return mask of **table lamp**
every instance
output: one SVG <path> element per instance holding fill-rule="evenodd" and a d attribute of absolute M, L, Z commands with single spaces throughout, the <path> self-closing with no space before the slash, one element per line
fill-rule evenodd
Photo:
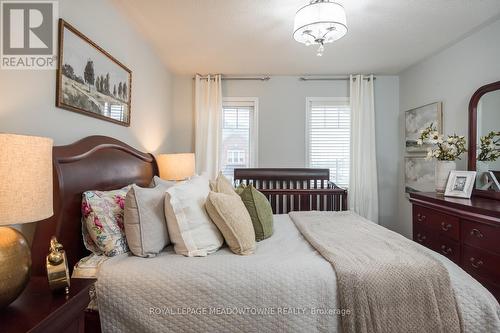
<path fill-rule="evenodd" d="M 158 155 L 156 159 L 159 169 L 159 174 L 160 178 L 167 180 L 174 180 L 178 181 L 187 179 L 191 177 L 195 174 L 195 153 L 180 153 L 178 154 L 166 154 Z"/>
<path fill-rule="evenodd" d="M 27 223 L 45 219 L 53 215 L 52 150 L 53 141 L 47 138 L 0 133 L 0 309 L 5 307 L 17 298 L 24 289 L 30 279 L 31 260 L 30 249 L 28 243 L 23 235 L 15 229 L 6 225 Z"/>

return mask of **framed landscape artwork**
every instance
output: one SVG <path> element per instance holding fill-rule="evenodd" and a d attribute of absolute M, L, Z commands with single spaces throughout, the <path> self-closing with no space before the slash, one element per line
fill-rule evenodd
<path fill-rule="evenodd" d="M 415 152 L 426 152 L 428 147 L 429 146 L 423 145 L 421 146 L 417 145 L 417 140 L 420 135 L 420 131 L 433 124 L 441 134 L 442 132 L 442 102 L 437 102 L 413 109 L 405 112 L 405 139 L 406 151 L 410 153 Z"/>
<path fill-rule="evenodd" d="M 428 160 L 424 157 L 417 156 L 413 157 L 405 157 L 405 193 L 416 192 L 433 192 L 435 189 L 435 160 Z"/>
<path fill-rule="evenodd" d="M 59 24 L 59 60 L 57 75 L 56 106 L 65 109 L 116 123 L 125 126 L 130 126 L 131 104 L 131 71 L 125 66 L 61 18 Z"/>

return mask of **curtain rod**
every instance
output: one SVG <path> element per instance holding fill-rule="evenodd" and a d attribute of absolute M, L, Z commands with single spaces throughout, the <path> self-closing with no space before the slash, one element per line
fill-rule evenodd
<path fill-rule="evenodd" d="M 348 76 L 342 76 L 320 77 L 309 77 L 303 76 L 298 78 L 301 81 L 347 81 L 351 78 Z M 239 80 L 244 81 L 248 80 L 267 81 L 272 78 L 269 76 L 244 76 L 240 77 L 234 76 L 230 76 L 224 77 L 224 76 L 220 79 L 225 80 Z M 201 76 L 200 78 L 205 80 L 208 79 L 208 76 Z M 365 80 L 370 80 L 370 77 L 366 76 L 362 78 Z M 374 75 L 373 79 L 376 80 L 376 78 Z M 194 79 L 197 77 L 193 77 L 193 81 Z M 212 79 L 214 78 L 209 78 Z"/>
<path fill-rule="evenodd" d="M 240 81 L 250 80 L 267 81 L 271 79 L 271 77 L 269 76 L 260 76 L 248 77 L 244 76 L 240 77 L 232 76 L 224 77 L 224 76 L 220 79 L 225 80 L 242 80 Z M 208 77 L 206 76 L 201 76 L 201 79 L 208 79 Z M 193 77 L 193 81 L 195 78 L 197 77 Z M 212 79 L 214 78 L 209 78 Z"/>
<path fill-rule="evenodd" d="M 302 76 L 304 77 L 299 77 L 299 80 L 302 81 L 346 81 L 350 80 L 350 77 L 348 76 L 341 76 L 321 77 L 306 77 Z M 367 76 L 363 77 L 364 80 L 370 80 L 370 77 L 365 77 Z M 376 80 L 376 78 L 374 75 L 373 79 Z"/>

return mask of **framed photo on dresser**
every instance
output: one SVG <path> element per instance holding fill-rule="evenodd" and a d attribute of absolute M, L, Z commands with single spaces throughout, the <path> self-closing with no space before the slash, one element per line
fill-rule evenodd
<path fill-rule="evenodd" d="M 56 94 L 56 106 L 68 110 L 115 123 L 124 126 L 130 126 L 132 71 L 91 40 L 61 18 L 59 24 L 59 51 Z"/>
<path fill-rule="evenodd" d="M 445 196 L 465 198 L 470 198 L 471 196 L 474 185 L 476 175 L 476 171 L 451 171 L 448 179 L 445 192 Z"/>

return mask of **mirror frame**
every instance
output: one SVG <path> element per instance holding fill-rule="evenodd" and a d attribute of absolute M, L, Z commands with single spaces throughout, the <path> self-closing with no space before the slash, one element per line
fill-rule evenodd
<path fill-rule="evenodd" d="M 468 154 L 468 170 L 472 171 L 476 171 L 477 145 L 477 107 L 481 97 L 490 92 L 500 90 L 500 80 L 483 86 L 478 89 L 472 96 L 470 100 L 469 107 L 469 129 L 468 133 L 469 135 Z M 500 200 L 500 192 L 496 192 L 483 190 L 479 190 L 474 188 L 473 195 L 490 198 L 493 199 Z"/>

